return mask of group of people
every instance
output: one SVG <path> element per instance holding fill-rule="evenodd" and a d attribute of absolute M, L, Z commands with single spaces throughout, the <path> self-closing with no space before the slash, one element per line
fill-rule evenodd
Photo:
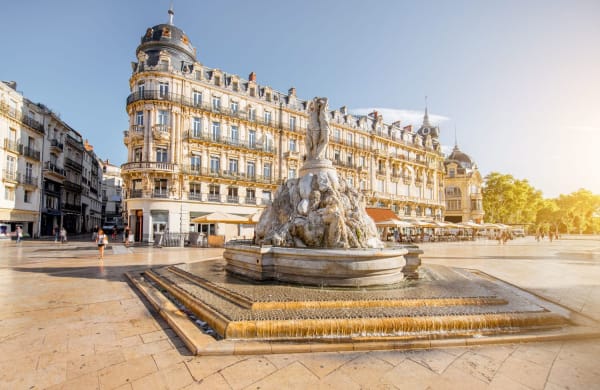
<path fill-rule="evenodd" d="M 55 243 L 60 241 L 61 244 L 67 241 L 67 232 L 64 226 L 59 228 L 60 227 L 56 226 L 53 229 L 53 234 L 55 238 L 54 243 L 55 241 Z"/>

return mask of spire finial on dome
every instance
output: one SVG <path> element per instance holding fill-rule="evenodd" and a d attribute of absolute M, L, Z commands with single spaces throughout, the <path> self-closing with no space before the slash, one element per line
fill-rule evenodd
<path fill-rule="evenodd" d="M 456 123 L 454 126 L 454 132 L 455 144 L 454 148 L 457 149 L 458 149 L 457 136 Z"/>
<path fill-rule="evenodd" d="M 171 0 L 169 11 L 168 9 L 169 19 L 168 24 L 171 25 L 173 25 L 173 20 L 174 12 L 173 7 L 173 3 Z"/>
<path fill-rule="evenodd" d="M 430 121 L 429 120 L 428 111 L 427 96 L 425 96 L 425 111 L 424 116 L 423 123 L 422 127 L 431 127 Z"/>

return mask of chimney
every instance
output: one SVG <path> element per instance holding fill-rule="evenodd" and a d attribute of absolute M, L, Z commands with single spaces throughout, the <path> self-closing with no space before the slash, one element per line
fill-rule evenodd
<path fill-rule="evenodd" d="M 412 132 L 412 125 L 408 125 L 404 127 L 403 128 L 404 131 Z"/>
<path fill-rule="evenodd" d="M 371 114 L 376 121 L 378 118 L 378 111 L 374 110 Z"/>
<path fill-rule="evenodd" d="M 342 106 L 341 108 L 340 106 L 340 113 L 344 115 L 348 114 L 347 113 L 347 108 L 346 106 Z"/>
<path fill-rule="evenodd" d="M 255 72 L 251 72 L 249 75 L 249 81 L 252 82 L 256 82 L 256 74 Z"/>
<path fill-rule="evenodd" d="M 291 87 L 288 91 L 288 95 L 291 96 L 296 96 L 296 89 L 295 87 Z"/>

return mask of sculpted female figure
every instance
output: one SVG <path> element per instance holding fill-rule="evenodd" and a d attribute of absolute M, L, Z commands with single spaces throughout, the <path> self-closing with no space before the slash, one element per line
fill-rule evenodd
<path fill-rule="evenodd" d="M 307 157 L 307 161 L 314 160 L 323 160 L 327 159 L 326 151 L 327 149 L 330 128 L 328 116 L 328 98 L 314 98 L 309 104 L 308 108 L 309 116 L 309 122 L 307 128 L 306 143 Z"/>

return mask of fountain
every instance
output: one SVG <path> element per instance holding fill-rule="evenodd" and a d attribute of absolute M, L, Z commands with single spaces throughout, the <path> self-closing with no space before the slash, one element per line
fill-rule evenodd
<path fill-rule="evenodd" d="M 597 325 L 564 308 L 479 271 L 436 266 L 421 266 L 421 250 L 415 246 L 385 248 L 377 236 L 375 225 L 365 212 L 361 194 L 339 178 L 326 154 L 329 131 L 327 98 L 314 98 L 309 105 L 310 118 L 306 138 L 306 160 L 297 179 L 289 179 L 278 188 L 273 203 L 263 213 L 257 226 L 254 242 L 250 245 L 227 245 L 222 259 L 150 269 L 129 278 L 174 328 L 195 354 L 263 353 L 385 349 L 462 345 L 496 342 L 515 342 L 560 339 Z M 196 327 L 182 323 L 184 315 L 171 304 L 161 291 L 165 292 L 219 336 L 219 342 L 208 336 L 194 336 Z"/>
<path fill-rule="evenodd" d="M 334 287 L 386 285 L 400 282 L 406 277 L 415 278 L 421 250 L 410 246 L 385 249 L 383 243 L 378 239 L 375 224 L 366 213 L 362 196 L 358 191 L 339 178 L 335 169 L 326 154 L 330 132 L 328 104 L 327 98 L 314 98 L 308 105 L 309 120 L 306 137 L 306 159 L 301 169 L 299 178 L 289 179 L 278 188 L 273 202 L 263 213 L 256 228 L 254 245 L 227 245 L 224 255 L 229 273 L 260 281 L 267 280 Z"/>

